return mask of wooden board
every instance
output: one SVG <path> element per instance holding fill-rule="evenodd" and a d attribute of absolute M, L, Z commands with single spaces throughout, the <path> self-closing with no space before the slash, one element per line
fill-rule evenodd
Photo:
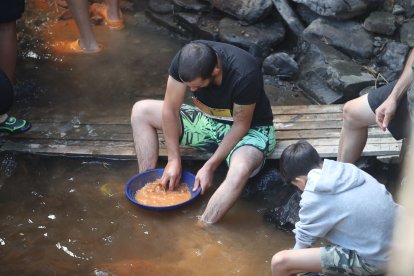
<path fill-rule="evenodd" d="M 115 117 L 105 118 L 101 117 L 73 120 L 62 118 L 56 122 L 57 118 L 49 119 L 40 116 L 37 120 L 32 121 L 33 127 L 29 132 L 0 138 L 0 151 L 22 152 L 45 155 L 75 156 L 132 159 L 136 159 L 131 128 L 129 118 L 121 117 Z M 276 131 L 277 146 L 270 159 L 279 159 L 284 148 L 300 139 L 307 139 L 318 151 L 322 157 L 336 157 L 342 123 L 342 105 L 313 105 L 309 106 L 272 106 L 274 117 L 273 121 Z M 371 126 L 368 131 L 369 139 L 363 152 L 363 156 L 381 156 L 398 155 L 401 148 L 401 142 L 394 140 L 388 132 L 384 132 L 375 126 Z M 183 159 L 206 160 L 211 154 L 190 148 L 182 147 L 181 152 Z M 160 157 L 166 157 L 167 153 L 161 130 L 159 133 Z"/>

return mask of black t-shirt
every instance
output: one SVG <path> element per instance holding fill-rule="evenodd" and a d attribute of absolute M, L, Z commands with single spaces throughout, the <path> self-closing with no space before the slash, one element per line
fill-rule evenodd
<path fill-rule="evenodd" d="M 201 88 L 193 93 L 193 100 L 196 106 L 200 108 L 206 114 L 218 119 L 231 120 L 233 104 L 246 105 L 256 103 L 251 126 L 272 125 L 273 118 L 270 104 L 263 87 L 263 78 L 260 66 L 254 57 L 247 52 L 233 45 L 211 41 L 199 40 L 195 42 L 199 42 L 207 44 L 214 50 L 221 60 L 222 70 L 222 82 L 220 86 L 212 84 L 207 87 Z M 169 75 L 178 81 L 182 82 L 178 75 L 178 59 L 180 52 L 178 52 L 172 61 L 169 70 Z"/>

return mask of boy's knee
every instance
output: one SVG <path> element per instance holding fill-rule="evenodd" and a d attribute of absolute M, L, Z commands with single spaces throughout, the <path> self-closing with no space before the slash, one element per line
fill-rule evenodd
<path fill-rule="evenodd" d="M 277 275 L 279 273 L 286 272 L 288 269 L 288 265 L 287 267 L 288 261 L 288 257 L 286 253 L 288 251 L 284 250 L 286 251 L 281 251 L 275 254 L 272 258 L 271 264 L 271 268 L 273 275 Z"/>

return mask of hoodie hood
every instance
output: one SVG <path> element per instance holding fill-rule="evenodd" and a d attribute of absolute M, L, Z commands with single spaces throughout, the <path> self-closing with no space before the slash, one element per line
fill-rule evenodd
<path fill-rule="evenodd" d="M 315 169 L 310 171 L 308 175 L 308 181 L 306 185 L 305 190 L 310 191 L 315 191 L 319 193 L 334 194 L 340 193 L 354 188 L 363 184 L 365 180 L 364 177 L 363 172 L 354 165 L 349 163 L 343 163 L 325 159 L 323 163 L 322 169 Z"/>

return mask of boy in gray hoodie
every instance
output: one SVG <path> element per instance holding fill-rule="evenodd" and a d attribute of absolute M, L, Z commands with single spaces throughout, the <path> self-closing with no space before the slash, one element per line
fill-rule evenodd
<path fill-rule="evenodd" d="M 399 205 L 394 202 L 392 196 L 385 187 L 368 174 L 351 164 L 343 163 L 326 159 L 322 161 L 316 150 L 307 141 L 300 141 L 289 146 L 283 151 L 280 161 L 281 173 L 285 179 L 303 191 L 300 203 L 299 220 L 296 224 L 294 230 L 296 243 L 293 249 L 281 251 L 273 256 L 271 266 L 273 275 L 290 275 L 302 272 L 322 272 L 326 275 L 374 275 L 384 273 L 389 256 L 395 217 Z M 311 248 L 320 237 L 327 240 L 330 245 L 316 248 Z"/>

